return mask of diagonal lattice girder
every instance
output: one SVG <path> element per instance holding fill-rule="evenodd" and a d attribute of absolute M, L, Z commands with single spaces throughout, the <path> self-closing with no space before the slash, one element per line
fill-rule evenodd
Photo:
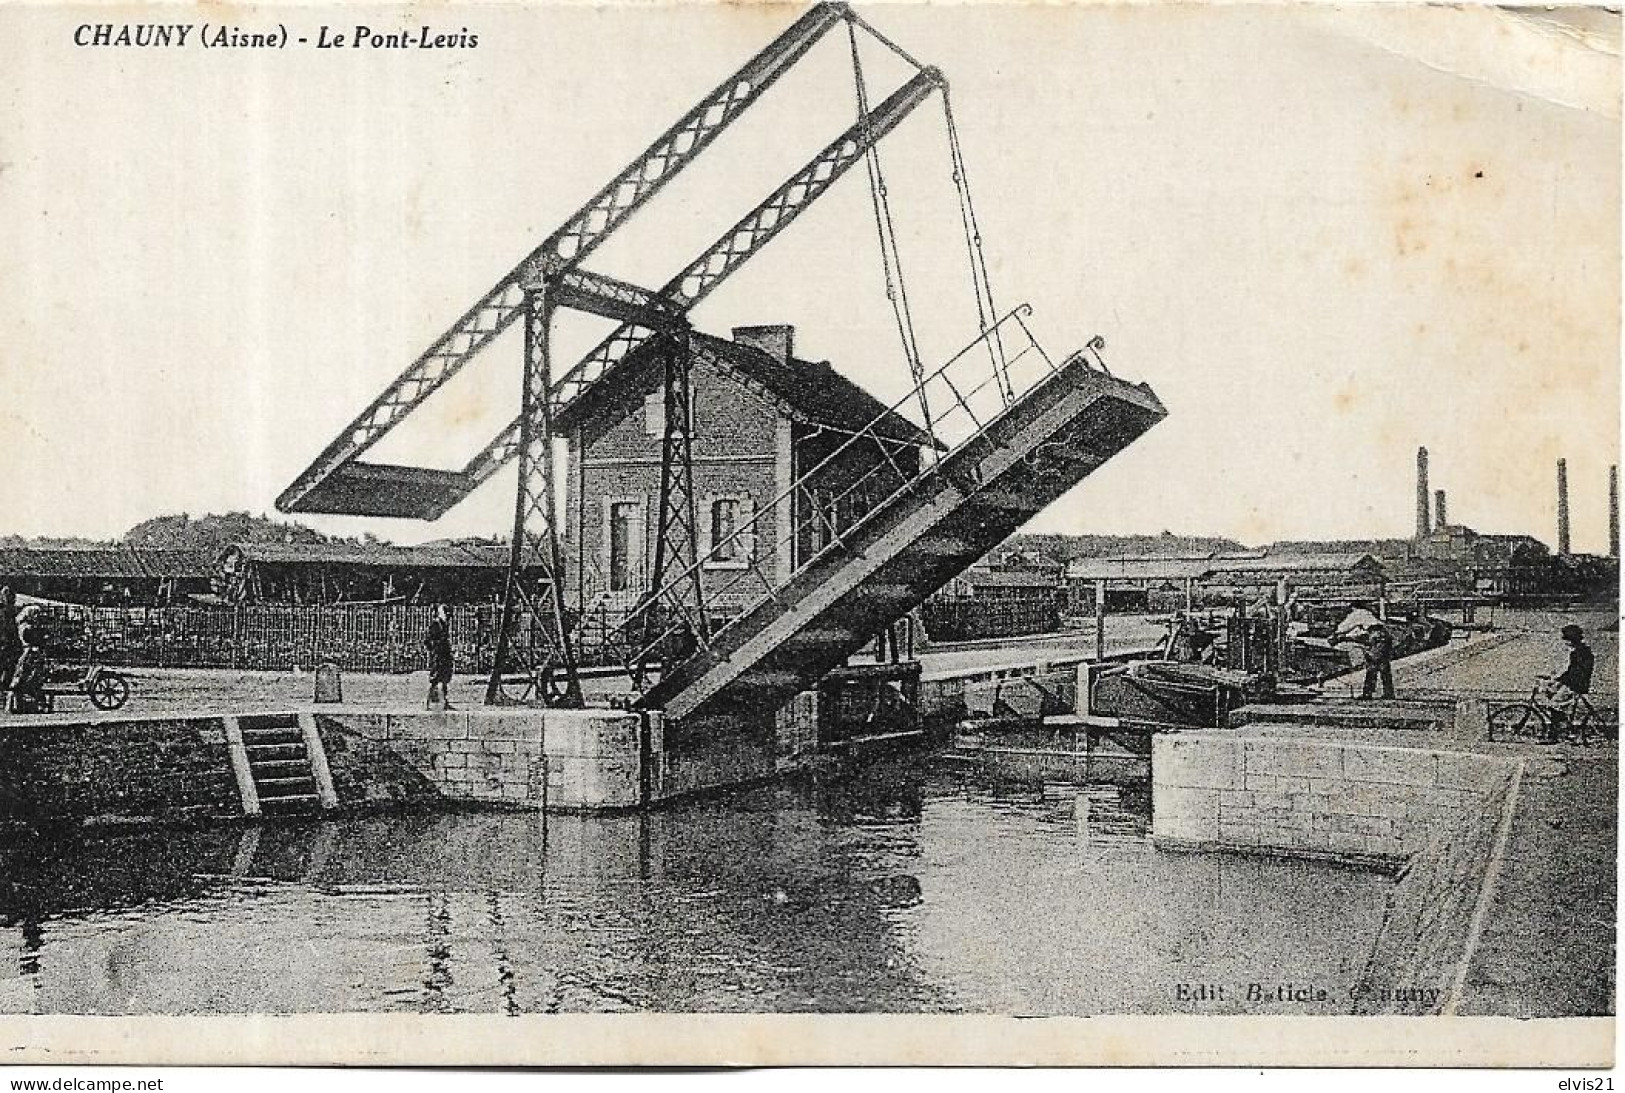
<path fill-rule="evenodd" d="M 916 74 L 876 108 L 829 144 L 657 292 L 656 297 L 672 300 L 686 309 L 694 306 L 791 223 L 944 81 L 933 68 Z M 553 386 L 555 412 L 579 398 L 608 371 L 655 333 L 647 327 L 627 322 L 613 332 Z M 473 489 L 518 455 L 520 422 L 516 419 L 504 428 L 464 469 Z"/>
<path fill-rule="evenodd" d="M 556 307 L 565 307 L 610 318 L 642 323 L 665 330 L 687 331 L 686 307 L 676 301 L 635 284 L 578 268 L 561 272 L 554 280 L 551 295 Z"/>
<path fill-rule="evenodd" d="M 563 566 L 558 533 L 550 392 L 550 329 L 556 306 L 547 285 L 527 286 L 525 304 L 525 359 L 522 383 L 518 482 L 508 570 L 487 693 L 487 704 L 500 702 L 503 677 L 508 671 L 514 633 L 522 608 L 529 607 L 533 632 L 539 629 L 544 649 L 526 649 L 530 663 L 523 666 L 540 692 L 536 697 L 545 703 L 580 706 L 582 697 L 572 638 L 566 619 L 562 595 Z M 537 573 L 542 576 L 536 587 L 525 587 Z M 562 689 L 554 694 L 551 683 L 556 678 Z"/>
<path fill-rule="evenodd" d="M 643 690 L 651 656 L 660 662 L 662 671 L 668 659 L 684 657 L 693 650 L 671 640 L 685 631 L 691 640 L 704 643 L 708 638 L 703 575 L 698 564 L 703 554 L 693 462 L 693 394 L 691 386 L 692 338 L 685 332 L 681 337 L 665 339 L 664 355 L 662 452 L 654 560 L 645 597 L 622 624 L 628 657 L 628 674 L 636 690 Z M 671 580 L 679 572 L 687 575 L 687 580 Z"/>
<path fill-rule="evenodd" d="M 284 512 L 301 511 L 301 504 L 330 476 L 359 457 L 459 371 L 523 313 L 525 284 L 574 266 L 702 152 L 836 23 L 852 16 L 845 4 L 822 3 L 807 12 L 779 37 L 691 109 L 485 295 L 363 411 L 278 498 L 277 507 Z"/>

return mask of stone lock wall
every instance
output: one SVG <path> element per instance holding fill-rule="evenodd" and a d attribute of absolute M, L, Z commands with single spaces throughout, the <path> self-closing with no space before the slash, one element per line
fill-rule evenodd
<path fill-rule="evenodd" d="M 1268 726 L 1251 726 L 1246 730 L 1218 730 L 1157 736 L 1153 743 L 1154 839 L 1162 845 L 1228 848 L 1317 856 L 1400 862 L 1422 848 L 1433 831 L 1484 810 L 1486 799 L 1506 781 L 1509 763 L 1497 757 L 1383 744 L 1258 734 Z"/>
<path fill-rule="evenodd" d="M 1419 1015 L 1449 1012 L 1452 994 L 1470 959 L 1476 909 L 1491 889 L 1504 822 L 1515 807 L 1523 762 L 1512 757 L 1364 741 L 1304 739 L 1299 725 L 1293 735 L 1270 735 L 1267 725 L 1257 737 L 1244 730 L 1210 731 L 1155 738 L 1153 840 L 1162 847 L 1216 849 L 1399 866 L 1399 879 L 1388 898 L 1384 919 L 1351 997 L 1353 1013 Z M 1382 733 L 1389 740 L 1406 734 Z"/>
<path fill-rule="evenodd" d="M 67 821 L 163 819 L 241 813 L 221 721 L 211 718 L 159 717 L 93 721 L 89 723 L 41 722 L 0 727 L 0 820 L 32 822 L 44 818 Z"/>
<path fill-rule="evenodd" d="M 650 746 L 639 714 L 629 712 L 602 710 L 547 710 L 546 715 L 545 806 L 552 809 L 612 809 L 637 807 L 644 801 L 643 758 Z"/>
<path fill-rule="evenodd" d="M 543 751 L 543 716 L 534 712 L 480 711 L 429 712 L 334 711 L 318 715 L 318 725 L 329 756 L 341 804 L 359 804 L 393 798 L 432 796 L 450 800 L 519 808 L 542 807 L 546 798 L 547 769 Z"/>
<path fill-rule="evenodd" d="M 612 709 L 548 710 L 475 708 L 467 711 L 369 710 L 327 705 L 313 712 L 339 807 L 348 810 L 457 803 L 517 809 L 624 810 L 707 790 L 762 781 L 817 759 L 817 696 L 809 691 L 775 715 L 667 727 L 658 716 Z M 220 716 L 116 717 L 92 716 L 0 727 L 0 822 L 57 823 L 167 821 L 181 819 L 241 819 L 244 810 Z"/>
<path fill-rule="evenodd" d="M 1407 862 L 1386 906 L 1384 919 L 1354 994 L 1354 1013 L 1418 1016 L 1440 1013 L 1448 1004 L 1469 949 L 1472 920 L 1490 874 L 1503 815 L 1517 791 L 1517 780 L 1508 775 L 1485 797 L 1481 808 L 1438 828 L 1423 848 Z"/>

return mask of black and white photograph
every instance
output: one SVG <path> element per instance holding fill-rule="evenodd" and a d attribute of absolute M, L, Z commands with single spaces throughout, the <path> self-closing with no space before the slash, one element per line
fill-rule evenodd
<path fill-rule="evenodd" d="M 1612 1066 L 1616 1001 L 1621 217 L 1620 8 L 1297 3 L 0 3 L 0 1037 L 20 1064 Z"/>

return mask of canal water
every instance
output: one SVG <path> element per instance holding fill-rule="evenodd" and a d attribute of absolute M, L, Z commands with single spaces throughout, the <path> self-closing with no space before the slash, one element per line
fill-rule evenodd
<path fill-rule="evenodd" d="M 873 768 L 850 780 L 748 789 L 643 815 L 576 817 L 478 813 L 393 815 L 329 823 L 12 840 L 0 855 L 0 1013 L 468 1012 L 497 1014 L 627 1011 L 1114 1013 L 1340 1012 L 1367 957 L 1391 882 L 1376 874 L 1298 863 L 1158 851 L 1149 845 L 1149 791 L 1104 786 L 992 784 L 913 761 Z M 1305 987 L 1326 992 L 1324 1001 L 1302 1000 Z"/>

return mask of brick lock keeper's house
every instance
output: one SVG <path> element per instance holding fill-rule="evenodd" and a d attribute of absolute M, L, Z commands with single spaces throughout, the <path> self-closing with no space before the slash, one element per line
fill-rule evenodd
<path fill-rule="evenodd" d="M 701 553 L 715 552 L 701 567 L 709 615 L 733 615 L 763 595 L 763 584 L 753 576 L 740 580 L 752 558 L 774 584 L 783 583 L 794 570 L 902 484 L 902 474 L 915 475 L 931 438 L 825 363 L 800 360 L 793 356 L 793 327 L 736 327 L 732 341 L 695 332 L 691 339 L 692 447 L 693 479 Z M 665 404 L 661 355 L 647 346 L 616 364 L 612 375 L 560 412 L 554 425 L 568 443 L 565 549 L 567 602 L 590 614 L 624 615 L 648 589 L 658 514 Z M 819 464 L 873 423 L 876 437 L 854 444 L 820 469 Z M 789 491 L 809 471 L 810 480 Z"/>

